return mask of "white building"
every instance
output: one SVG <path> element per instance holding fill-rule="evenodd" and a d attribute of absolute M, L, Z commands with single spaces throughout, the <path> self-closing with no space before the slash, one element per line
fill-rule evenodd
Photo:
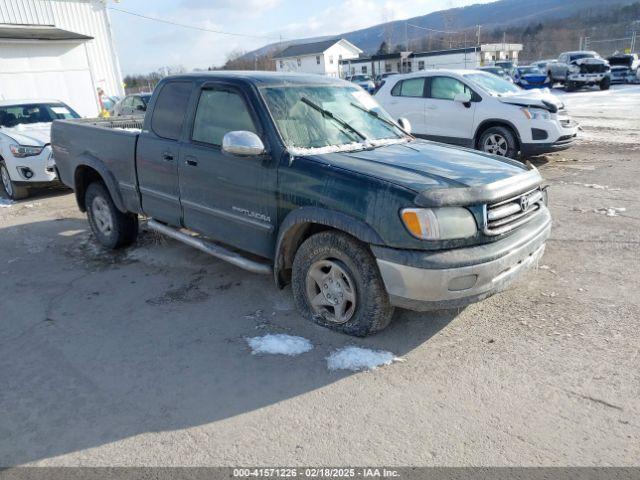
<path fill-rule="evenodd" d="M 356 46 L 344 39 L 333 39 L 326 41 L 294 45 L 288 47 L 274 57 L 277 71 L 290 72 L 312 73 L 334 77 L 340 76 L 340 63 L 345 60 L 358 58 L 362 51 Z"/>
<path fill-rule="evenodd" d="M 442 68 L 447 69 L 472 69 L 487 65 L 493 65 L 495 61 L 506 60 L 512 60 L 517 63 L 519 53 L 524 47 L 520 44 L 485 44 L 478 47 L 472 47 L 423 52 L 404 52 L 376 55 L 366 58 L 361 58 L 342 61 L 342 75 L 367 74 L 376 76 L 385 73 L 407 73 L 421 70 Z"/>
<path fill-rule="evenodd" d="M 0 99 L 58 99 L 68 104 L 83 116 L 95 116 L 100 112 L 98 90 L 102 90 L 107 95 L 124 95 L 121 73 L 112 37 L 110 23 L 104 0 L 0 0 Z"/>

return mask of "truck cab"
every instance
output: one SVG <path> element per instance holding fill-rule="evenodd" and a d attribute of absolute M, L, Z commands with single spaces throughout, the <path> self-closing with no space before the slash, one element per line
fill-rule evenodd
<path fill-rule="evenodd" d="M 62 180 L 75 190 L 79 208 L 86 212 L 94 235 L 105 247 L 120 248 L 135 242 L 140 213 L 150 218 L 146 226 L 255 273 L 272 274 L 279 288 L 291 283 L 294 300 L 303 317 L 346 334 L 362 336 L 380 331 L 390 323 L 395 307 L 422 311 L 464 305 L 487 297 L 509 286 L 542 256 L 552 224 L 539 171 L 512 160 L 416 139 L 392 119 L 367 92 L 353 83 L 318 76 L 259 72 L 230 73 L 223 72 L 168 77 L 156 88 L 142 124 L 136 118 L 54 122 L 53 147 Z"/>

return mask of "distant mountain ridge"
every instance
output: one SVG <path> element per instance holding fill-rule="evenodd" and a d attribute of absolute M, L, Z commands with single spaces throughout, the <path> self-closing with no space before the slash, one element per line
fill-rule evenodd
<path fill-rule="evenodd" d="M 524 25 L 534 22 L 541 22 L 566 18 L 576 15 L 593 8 L 603 8 L 603 0 L 501 0 L 487 4 L 478 4 L 435 12 L 402 20 L 398 20 L 336 35 L 292 40 L 271 44 L 246 54 L 247 58 L 276 53 L 291 45 L 319 41 L 331 38 L 344 38 L 360 48 L 367 54 L 375 53 L 384 40 L 389 40 L 390 46 L 405 43 L 405 23 L 420 27 L 438 30 L 462 30 L 481 25 L 483 30 Z M 409 41 L 424 36 L 425 31 L 411 26 L 407 30 Z M 606 7 L 633 4 L 638 0 L 606 0 Z"/>

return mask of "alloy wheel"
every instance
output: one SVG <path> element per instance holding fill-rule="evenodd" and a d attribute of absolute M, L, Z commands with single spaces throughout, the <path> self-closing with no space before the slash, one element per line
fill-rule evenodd
<path fill-rule="evenodd" d="M 349 321 L 355 313 L 356 307 L 356 297 L 355 282 L 343 267 L 336 261 L 328 259 L 316 262 L 308 269 L 306 280 L 306 292 L 309 303 L 316 314 L 320 315 L 329 322 L 337 324 L 343 324 Z"/>
<path fill-rule="evenodd" d="M 501 135 L 497 134 L 492 134 L 486 138 L 484 142 L 483 149 L 485 152 L 501 156 L 507 156 L 508 150 L 508 143 L 506 139 Z"/>
<path fill-rule="evenodd" d="M 92 211 L 96 226 L 103 235 L 109 236 L 113 229 L 113 221 L 110 209 L 105 199 L 97 195 L 92 202 Z"/>

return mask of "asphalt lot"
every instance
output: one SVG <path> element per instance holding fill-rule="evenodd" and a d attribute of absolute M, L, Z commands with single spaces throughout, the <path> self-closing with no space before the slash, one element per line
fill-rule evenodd
<path fill-rule="evenodd" d="M 617 87 L 609 93 L 586 92 L 564 95 L 572 115 L 585 127 L 581 143 L 569 151 L 534 160 L 549 183 L 554 229 L 541 265 L 509 291 L 462 310 L 421 314 L 400 312 L 389 329 L 368 339 L 355 339 L 324 330 L 298 318 L 288 290 L 277 292 L 271 278 L 250 274 L 177 243 L 145 232 L 136 246 L 117 253 L 103 251 L 89 235 L 87 223 L 68 191 L 47 192 L 0 210 L 0 465 L 126 466 L 131 465 L 493 465 L 638 465 L 640 448 L 640 86 Z M 406 360 L 368 372 L 328 371 L 326 359 L 330 352 L 349 344 L 390 351 Z M 315 349 L 297 357 L 252 355 L 245 338 L 268 333 L 286 333 L 310 339 Z"/>

